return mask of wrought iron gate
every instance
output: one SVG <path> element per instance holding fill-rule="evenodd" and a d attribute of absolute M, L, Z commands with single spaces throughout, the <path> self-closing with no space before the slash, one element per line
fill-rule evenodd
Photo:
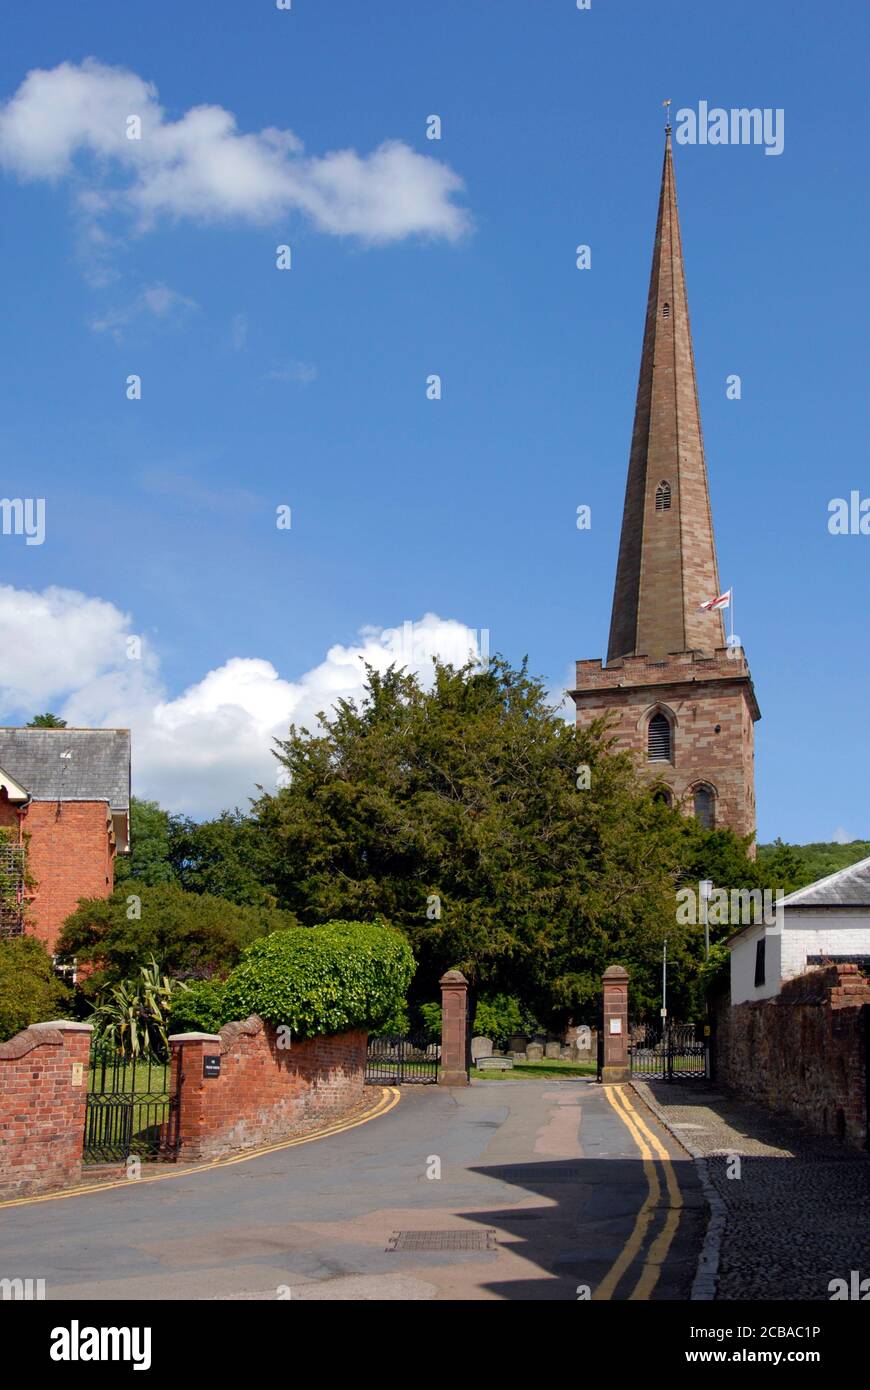
<path fill-rule="evenodd" d="M 669 1080 L 688 1078 L 703 1079 L 708 1076 L 708 1050 L 703 1038 L 697 1039 L 695 1024 L 671 1024 L 663 1029 L 656 1025 L 631 1025 L 629 1049 L 632 1076 Z"/>
<path fill-rule="evenodd" d="M 83 1156 L 84 1163 L 124 1162 L 131 1154 L 146 1159 L 174 1159 L 178 1146 L 182 1060 L 179 1056 L 177 1087 L 172 1091 L 171 1062 L 149 1056 L 129 1058 L 112 1049 L 98 1046 L 92 1049 L 89 1061 Z"/>
<path fill-rule="evenodd" d="M 440 1047 L 424 1036 L 391 1036 L 370 1038 L 368 1045 L 365 1080 L 371 1083 L 415 1084 L 431 1084 L 437 1082 L 440 1062 Z"/>

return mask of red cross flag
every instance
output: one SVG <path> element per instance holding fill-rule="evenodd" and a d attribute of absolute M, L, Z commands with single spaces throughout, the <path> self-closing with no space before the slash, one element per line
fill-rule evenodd
<path fill-rule="evenodd" d="M 698 609 L 706 611 L 726 609 L 730 607 L 732 598 L 732 591 L 729 587 L 729 590 L 715 598 L 702 603 L 698 605 Z"/>

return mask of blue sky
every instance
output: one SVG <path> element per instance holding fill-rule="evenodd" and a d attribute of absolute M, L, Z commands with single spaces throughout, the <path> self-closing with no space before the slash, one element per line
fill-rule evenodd
<path fill-rule="evenodd" d="M 735 621 L 749 656 L 763 715 L 758 731 L 759 839 L 868 838 L 867 603 L 870 537 L 828 534 L 829 499 L 870 493 L 866 438 L 867 15 L 854 5 L 738 1 L 722 8 L 601 0 L 578 12 L 573 0 L 445 0 L 435 5 L 384 0 L 295 0 L 287 13 L 262 0 L 130 6 L 46 2 L 2 19 L 0 140 L 5 349 L 0 401 L 4 496 L 46 498 L 46 543 L 0 537 L 5 722 L 50 706 L 80 721 L 132 723 L 137 789 L 197 813 L 240 802 L 268 771 L 269 732 L 346 688 L 336 670 L 385 645 L 384 632 L 423 618 L 450 652 L 460 626 L 490 630 L 490 645 L 565 688 L 575 659 L 605 653 L 661 162 L 663 105 L 783 108 L 785 150 L 771 158 L 759 146 L 677 147 L 676 172 L 721 578 L 735 589 Z M 190 160 L 207 160 L 210 146 L 187 114 L 204 105 L 232 113 L 245 158 L 276 149 L 295 191 L 248 198 L 228 168 L 206 198 L 177 172 L 182 128 Z M 104 110 L 125 111 L 141 84 L 150 124 L 140 151 L 157 129 L 172 150 L 143 178 L 94 132 Z M 74 72 L 89 56 L 98 62 L 75 92 L 103 91 L 108 105 L 66 110 L 72 77 L 21 90 L 30 70 Z M 119 655 L 128 634 L 142 636 L 142 660 Z M 275 247 L 292 246 L 293 270 L 275 270 Z M 576 244 L 592 246 L 592 270 L 575 269 Z M 592 506 L 592 530 L 576 530 L 576 506 Z M 142 400 L 125 399 L 128 374 L 142 376 Z M 740 374 L 742 400 L 726 400 L 725 377 Z M 442 400 L 426 400 L 426 377 L 442 376 Z M 426 140 L 428 115 L 441 115 L 442 140 Z M 292 506 L 292 529 L 275 528 L 278 505 Z M 324 161 L 334 151 L 356 151 L 356 164 Z M 393 165 L 373 153 L 394 141 Z"/>

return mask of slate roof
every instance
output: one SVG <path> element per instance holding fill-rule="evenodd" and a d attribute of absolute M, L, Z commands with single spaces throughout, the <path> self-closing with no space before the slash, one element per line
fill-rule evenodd
<path fill-rule="evenodd" d="M 126 729 L 39 729 L 0 727 L 0 767 L 38 801 L 106 801 L 112 811 L 128 811 L 130 798 L 130 731 Z M 67 752 L 72 753 L 68 759 L 60 756 Z"/>
<path fill-rule="evenodd" d="M 783 907 L 870 906 L 870 856 L 794 892 L 783 898 Z"/>

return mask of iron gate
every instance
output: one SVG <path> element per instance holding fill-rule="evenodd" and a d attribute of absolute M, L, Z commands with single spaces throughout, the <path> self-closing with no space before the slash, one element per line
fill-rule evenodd
<path fill-rule="evenodd" d="M 662 1028 L 656 1025 L 639 1024 L 630 1026 L 629 1052 L 632 1076 L 669 1080 L 688 1078 L 705 1079 L 708 1075 L 708 1050 L 703 1039 L 696 1038 L 695 1024 L 672 1024 Z"/>
<path fill-rule="evenodd" d="M 431 1084 L 437 1082 L 440 1062 L 440 1046 L 422 1035 L 414 1036 L 397 1036 L 371 1037 L 368 1044 L 365 1079 L 371 1083 L 416 1084 Z"/>
<path fill-rule="evenodd" d="M 147 1159 L 174 1159 L 178 1146 L 182 1060 L 179 1056 L 177 1089 L 172 1090 L 171 1061 L 150 1056 L 126 1057 L 113 1049 L 97 1045 L 92 1049 L 89 1062 L 83 1155 L 84 1163 L 124 1162 L 131 1154 Z"/>

